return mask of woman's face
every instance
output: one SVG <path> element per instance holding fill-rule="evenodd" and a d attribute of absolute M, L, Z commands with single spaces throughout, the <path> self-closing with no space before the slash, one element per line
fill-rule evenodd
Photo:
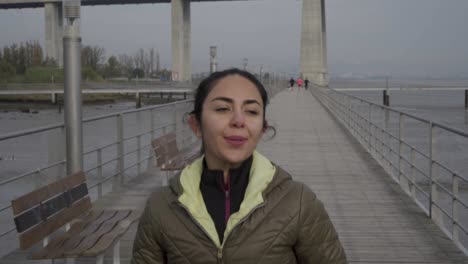
<path fill-rule="evenodd" d="M 224 169 L 227 167 L 237 167 L 253 153 L 264 131 L 263 126 L 263 102 L 260 93 L 254 84 L 247 79 L 239 75 L 230 75 L 221 79 L 217 83 L 206 97 L 202 107 L 201 124 L 199 124 L 193 116 L 190 121 L 191 126 L 197 136 L 203 139 L 205 158 L 210 169 Z"/>

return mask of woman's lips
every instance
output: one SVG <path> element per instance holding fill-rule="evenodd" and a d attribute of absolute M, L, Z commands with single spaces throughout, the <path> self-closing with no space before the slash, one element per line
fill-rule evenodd
<path fill-rule="evenodd" d="M 225 137 L 226 142 L 231 145 L 234 146 L 238 147 L 243 145 L 247 142 L 247 138 L 240 136 L 229 136 Z"/>

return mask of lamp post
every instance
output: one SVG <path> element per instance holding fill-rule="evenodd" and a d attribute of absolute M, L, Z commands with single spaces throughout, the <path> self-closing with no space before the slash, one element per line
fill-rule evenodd
<path fill-rule="evenodd" d="M 248 61 L 247 57 L 246 59 L 245 57 L 243 60 L 243 70 L 246 71 L 247 71 Z"/>
<path fill-rule="evenodd" d="M 66 24 L 64 30 L 63 44 L 64 60 L 64 82 L 65 116 L 66 142 L 67 173 L 71 174 L 83 169 L 83 162 L 82 157 L 83 153 L 82 134 L 82 115 L 81 106 L 82 102 L 80 85 L 81 79 L 81 41 L 79 24 L 81 3 L 80 0 L 63 0 L 63 6 L 64 16 L 66 20 Z"/>
<path fill-rule="evenodd" d="M 217 53 L 217 47 L 215 46 L 210 46 L 210 73 L 216 72 L 217 70 L 217 63 L 216 59 Z"/>

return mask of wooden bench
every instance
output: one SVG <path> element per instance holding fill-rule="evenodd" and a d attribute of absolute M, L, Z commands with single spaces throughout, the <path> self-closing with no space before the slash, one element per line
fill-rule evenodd
<path fill-rule="evenodd" d="M 79 257 L 96 257 L 96 263 L 102 264 L 104 260 L 104 254 L 113 245 L 113 264 L 120 263 L 120 239 L 128 229 L 140 216 L 140 212 L 132 210 L 114 210 L 92 211 L 92 206 L 87 187 L 84 172 L 78 172 L 40 188 L 13 200 L 12 206 L 16 228 L 19 234 L 20 248 L 24 250 L 29 248 L 42 240 L 44 248 L 32 254 L 31 259 L 73 259 Z M 59 229 L 66 224 L 66 232 L 60 232 Z M 53 238 L 49 240 L 51 233 Z"/>
<path fill-rule="evenodd" d="M 168 172 L 182 170 L 185 166 L 193 161 L 200 156 L 198 146 L 197 144 L 192 144 L 181 150 L 177 147 L 176 136 L 177 135 L 173 132 L 166 134 L 161 136 L 155 139 L 151 142 L 154 152 L 156 163 L 157 166 L 161 168 L 162 171 L 166 171 L 166 182 Z"/>

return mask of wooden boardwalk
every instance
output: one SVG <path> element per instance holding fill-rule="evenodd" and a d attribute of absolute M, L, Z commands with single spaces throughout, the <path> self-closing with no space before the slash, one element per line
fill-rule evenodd
<path fill-rule="evenodd" d="M 272 139 L 263 141 L 258 149 L 273 161 L 289 171 L 296 180 L 303 181 L 312 188 L 324 203 L 338 231 L 350 263 L 379 263 L 383 264 L 398 263 L 413 263 L 468 264 L 468 259 L 414 203 L 344 128 L 340 126 L 309 92 L 296 90 L 292 92 L 284 91 L 273 98 L 267 114 L 270 124 L 276 128 L 278 134 Z M 142 175 L 139 179 L 124 186 L 120 192 L 109 195 L 95 204 L 96 207 L 121 208 L 143 208 L 147 197 L 161 182 L 158 177 Z M 136 228 L 135 224 L 125 236 L 121 244 L 122 256 L 121 263 L 129 263 L 131 256 L 131 250 Z M 0 260 L 0 264 L 35 263 L 46 263 L 38 261 L 26 261 L 28 252 L 16 251 Z M 94 263 L 95 259 L 79 259 L 78 263 Z M 106 258 L 106 263 L 110 263 L 110 258 Z"/>
<path fill-rule="evenodd" d="M 468 259 L 400 188 L 380 166 L 360 145 L 320 104 L 309 92 L 296 90 L 292 92 L 284 91 L 273 98 L 267 117 L 272 125 L 277 128 L 277 135 L 270 141 L 265 141 L 259 149 L 275 162 L 290 172 L 296 180 L 302 181 L 312 188 L 325 205 L 337 229 L 350 263 L 424 263 L 457 264 L 468 263 Z"/>

